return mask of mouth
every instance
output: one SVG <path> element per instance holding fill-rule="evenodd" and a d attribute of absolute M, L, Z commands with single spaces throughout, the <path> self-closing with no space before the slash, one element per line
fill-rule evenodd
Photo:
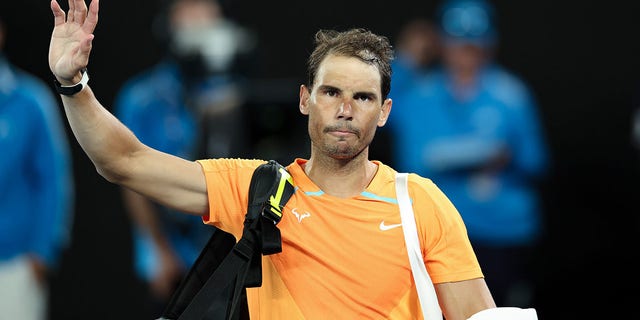
<path fill-rule="evenodd" d="M 345 131 L 340 130 L 336 131 L 329 131 L 329 134 L 340 138 L 344 138 L 351 135 L 355 135 L 355 133 L 351 131 Z"/>
<path fill-rule="evenodd" d="M 334 127 L 330 127 L 325 129 L 325 133 L 327 133 L 333 136 L 340 138 L 345 138 L 349 136 L 357 136 L 359 135 L 358 131 L 353 129 L 354 128 Z"/>

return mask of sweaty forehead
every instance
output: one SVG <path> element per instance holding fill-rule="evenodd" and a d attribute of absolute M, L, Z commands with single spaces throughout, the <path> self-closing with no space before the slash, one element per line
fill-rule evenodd
<path fill-rule="evenodd" d="M 314 87 L 326 85 L 336 87 L 343 90 L 376 92 L 379 96 L 381 89 L 381 76 L 376 66 L 364 62 L 358 58 L 352 57 L 329 55 L 323 60 L 318 69 L 316 76 Z"/>

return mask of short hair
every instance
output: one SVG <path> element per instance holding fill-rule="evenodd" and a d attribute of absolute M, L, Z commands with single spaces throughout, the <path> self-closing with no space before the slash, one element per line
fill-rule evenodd
<path fill-rule="evenodd" d="M 381 78 L 381 89 L 383 101 L 386 100 L 391 88 L 391 62 L 394 56 L 393 49 L 387 37 L 383 36 L 377 35 L 365 29 L 359 28 L 356 28 L 341 32 L 333 30 L 320 30 L 315 35 L 315 48 L 309 57 L 307 62 L 308 72 L 308 84 L 310 88 L 313 88 L 316 75 L 321 62 L 329 55 L 333 55 L 351 57 L 357 58 L 364 62 L 375 66 L 379 71 Z"/>

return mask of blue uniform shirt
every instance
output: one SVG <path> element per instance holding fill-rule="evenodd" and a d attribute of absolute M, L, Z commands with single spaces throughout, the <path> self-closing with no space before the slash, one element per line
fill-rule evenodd
<path fill-rule="evenodd" d="M 68 245 L 73 214 L 74 187 L 71 155 L 58 104 L 52 92 L 41 80 L 10 65 L 4 57 L 0 54 L 0 228 L 0 261 L 7 260 L 20 255 L 32 254 L 38 257 L 49 267 L 56 267 L 62 250 Z"/>
<path fill-rule="evenodd" d="M 538 197 L 532 178 L 542 175 L 547 165 L 548 157 L 539 122 L 535 102 L 528 89 L 519 79 L 493 64 L 482 70 L 476 86 L 467 92 L 465 98 L 455 98 L 447 74 L 440 69 L 434 70 L 405 94 L 395 98 L 389 121 L 394 137 L 394 163 L 398 170 L 413 172 L 432 179 L 449 197 L 460 212 L 465 222 L 471 239 L 477 242 L 496 245 L 526 244 L 535 241 L 541 231 Z M 491 168 L 502 153 L 510 159 L 504 167 L 498 166 Z"/>

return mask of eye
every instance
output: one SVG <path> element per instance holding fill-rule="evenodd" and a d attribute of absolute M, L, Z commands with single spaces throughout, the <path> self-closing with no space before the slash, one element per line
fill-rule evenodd
<path fill-rule="evenodd" d="M 373 97 L 371 95 L 367 94 L 356 94 L 354 97 L 354 99 L 364 102 L 368 102 L 373 100 Z"/>
<path fill-rule="evenodd" d="M 337 96 L 339 93 L 337 89 L 332 88 L 328 88 L 324 90 L 324 94 L 328 96 L 333 97 Z"/>

